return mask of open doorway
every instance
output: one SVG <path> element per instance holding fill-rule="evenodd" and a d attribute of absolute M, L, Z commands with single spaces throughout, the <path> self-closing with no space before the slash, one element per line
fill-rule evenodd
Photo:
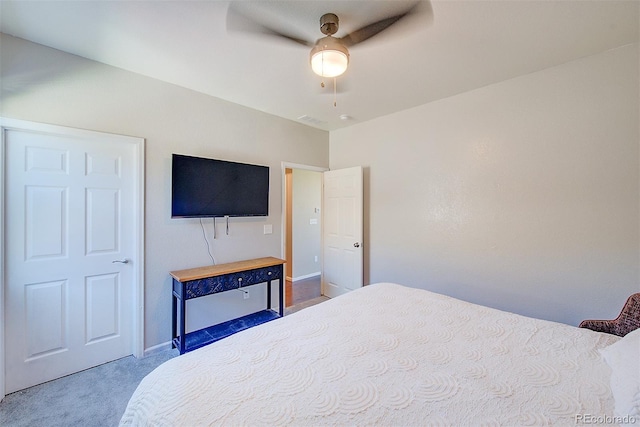
<path fill-rule="evenodd" d="M 321 297 L 322 249 L 321 241 L 322 237 L 321 227 L 322 181 L 322 169 L 297 165 L 284 165 L 285 198 L 284 233 L 284 252 L 286 261 L 285 270 L 285 304 L 288 307 Z"/>

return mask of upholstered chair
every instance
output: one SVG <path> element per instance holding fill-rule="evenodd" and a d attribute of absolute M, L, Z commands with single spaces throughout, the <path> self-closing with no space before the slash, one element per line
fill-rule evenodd
<path fill-rule="evenodd" d="M 628 298 L 617 318 L 612 320 L 585 320 L 580 323 L 579 327 L 586 328 L 596 331 L 622 336 L 640 327 L 640 293 L 635 293 Z"/>

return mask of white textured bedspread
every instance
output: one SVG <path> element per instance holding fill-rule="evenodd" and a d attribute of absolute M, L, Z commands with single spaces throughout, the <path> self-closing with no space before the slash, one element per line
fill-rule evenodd
<path fill-rule="evenodd" d="M 557 323 L 529 318 L 468 303 L 430 292 L 387 283 L 372 285 L 274 321 L 250 329 L 164 363 L 143 380 L 132 397 L 120 425 L 152 426 L 265 425 L 374 425 L 397 426 L 450 425 L 498 425 L 509 426 L 576 425 L 576 415 L 612 416 L 614 404 L 609 385 L 610 371 L 597 350 L 617 341 L 617 337 Z"/>

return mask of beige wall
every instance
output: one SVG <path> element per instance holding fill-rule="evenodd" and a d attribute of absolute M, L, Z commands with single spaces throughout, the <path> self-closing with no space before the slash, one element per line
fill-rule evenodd
<path fill-rule="evenodd" d="M 574 324 L 585 318 L 615 317 L 627 295 L 640 290 L 639 265 L 639 89 L 638 44 L 634 44 L 330 133 L 330 169 L 361 165 L 365 167 L 365 278 L 366 282 L 393 281 L 524 314 Z"/>
<path fill-rule="evenodd" d="M 171 331 L 171 284 L 168 271 L 211 264 L 199 221 L 186 219 L 170 220 L 170 175 L 171 153 L 178 153 L 266 165 L 270 167 L 270 214 L 268 218 L 231 219 L 230 235 L 225 235 L 223 225 L 218 225 L 218 238 L 212 241 L 211 219 L 204 221 L 216 261 L 220 263 L 263 256 L 281 256 L 282 180 L 282 161 L 324 167 L 328 166 L 328 133 L 185 89 L 8 36 L 1 35 L 1 91 L 0 116 L 146 138 L 145 264 L 145 348 L 169 342 Z M 215 312 L 219 321 L 263 306 L 262 292 L 252 292 L 251 299 L 243 301 L 240 293 L 220 294 L 221 302 L 214 311 L 209 307 L 193 306 L 193 315 Z M 273 224 L 273 234 L 263 235 L 263 224 Z M 197 326 L 198 320 L 190 317 L 188 324 L 193 328 Z"/>
<path fill-rule="evenodd" d="M 292 279 L 301 279 L 318 274 L 321 270 L 321 215 L 319 210 L 322 203 L 322 172 L 299 169 L 293 169 L 292 197 L 293 201 L 292 211 L 293 227 L 293 268 Z M 312 220 L 316 220 L 316 224 L 311 224 Z"/>

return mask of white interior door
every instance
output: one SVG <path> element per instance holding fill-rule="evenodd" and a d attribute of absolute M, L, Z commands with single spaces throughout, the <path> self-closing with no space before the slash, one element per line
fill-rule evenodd
<path fill-rule="evenodd" d="M 323 276 L 322 282 L 323 294 L 331 298 L 363 286 L 363 183 L 362 166 L 324 172 L 323 187 Z"/>
<path fill-rule="evenodd" d="M 136 188 L 136 146 L 116 138 L 53 134 L 19 129 L 6 129 L 4 134 L 5 150 L 5 267 L 5 335 L 6 393 L 12 392 L 134 353 L 136 286 L 136 275 L 134 265 L 137 261 Z"/>

